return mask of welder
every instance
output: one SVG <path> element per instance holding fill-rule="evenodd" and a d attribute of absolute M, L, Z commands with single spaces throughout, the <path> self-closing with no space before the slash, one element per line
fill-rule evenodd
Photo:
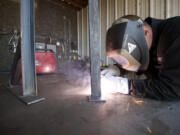
<path fill-rule="evenodd" d="M 108 30 L 106 36 L 106 52 L 107 56 L 113 60 L 117 64 L 106 69 L 101 72 L 102 80 L 102 87 L 103 85 L 103 80 L 106 80 L 106 84 L 113 87 L 107 89 L 112 92 L 118 92 L 124 94 L 128 94 L 139 97 L 147 97 L 160 100 L 174 100 L 179 99 L 180 95 L 180 36 L 180 17 L 174 17 L 166 19 L 157 19 L 149 17 L 143 21 L 140 17 L 133 15 L 126 15 L 116 20 Z M 147 78 L 143 79 L 133 79 L 127 78 L 120 76 L 120 69 L 124 69 L 127 71 L 133 72 L 137 74 L 147 74 Z"/>

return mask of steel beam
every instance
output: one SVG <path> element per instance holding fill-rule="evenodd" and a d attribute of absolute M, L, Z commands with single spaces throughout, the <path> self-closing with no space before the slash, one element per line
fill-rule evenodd
<path fill-rule="evenodd" d="M 35 24 L 34 17 L 34 0 L 21 0 L 21 8 L 20 12 L 21 18 L 21 52 L 22 62 L 22 74 L 23 90 L 21 98 L 26 104 L 29 104 L 41 101 L 45 98 L 38 98 L 37 95 L 37 87 L 36 83 L 37 83 L 36 77 L 35 66 L 35 50 L 34 43 L 35 45 L 34 32 L 34 22 Z"/>
<path fill-rule="evenodd" d="M 91 67 L 90 65 L 91 73 L 91 95 L 89 99 L 89 101 L 94 102 L 103 102 L 106 100 L 102 100 L 101 97 L 100 72 L 100 30 L 99 13 L 99 1 L 97 0 L 90 0 L 88 1 L 89 9 L 88 7 L 89 19 L 89 33 L 90 53 L 90 57 Z"/>

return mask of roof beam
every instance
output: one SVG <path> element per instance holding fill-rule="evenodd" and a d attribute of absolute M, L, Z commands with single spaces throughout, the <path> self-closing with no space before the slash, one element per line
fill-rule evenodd
<path fill-rule="evenodd" d="M 86 0 L 80 0 L 80 1 L 84 7 L 88 5 L 88 1 Z"/>
<path fill-rule="evenodd" d="M 72 8 L 76 10 L 80 10 L 82 8 L 76 7 L 73 5 L 69 3 L 68 5 L 68 2 L 64 1 L 66 0 L 55 0 L 56 2 L 66 7 Z"/>
<path fill-rule="evenodd" d="M 76 1 L 72 0 L 63 0 L 69 4 L 79 8 L 83 8 L 84 6 L 80 3 Z"/>

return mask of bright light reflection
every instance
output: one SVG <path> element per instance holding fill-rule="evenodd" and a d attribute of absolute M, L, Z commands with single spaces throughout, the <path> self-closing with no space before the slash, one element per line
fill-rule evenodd
<path fill-rule="evenodd" d="M 89 85 L 87 88 L 83 89 L 83 93 L 82 91 L 81 94 L 89 96 L 90 94 L 91 96 L 91 89 Z"/>
<path fill-rule="evenodd" d="M 114 81 L 111 81 L 105 77 L 101 77 L 101 91 L 102 97 L 106 97 L 114 93 L 116 93 L 116 92 L 115 89 L 116 91 L 116 87 L 113 82 Z"/>
<path fill-rule="evenodd" d="M 142 105 L 145 103 L 143 100 L 133 99 L 133 101 L 135 104 Z"/>
<path fill-rule="evenodd" d="M 116 87 L 113 82 L 114 81 L 111 81 L 108 79 L 104 77 L 101 77 L 101 96 L 104 100 L 105 99 L 109 98 L 107 99 L 111 98 L 113 93 L 117 93 L 116 92 L 115 89 L 116 91 Z M 80 91 L 81 94 L 83 95 L 87 95 L 87 96 L 91 95 L 91 89 L 90 85 L 85 88 L 82 88 Z"/>
<path fill-rule="evenodd" d="M 46 66 L 45 69 L 46 72 L 49 72 L 50 71 L 50 67 L 48 66 Z"/>

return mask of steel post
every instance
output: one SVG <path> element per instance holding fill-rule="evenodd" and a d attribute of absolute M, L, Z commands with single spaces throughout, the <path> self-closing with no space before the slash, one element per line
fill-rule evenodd
<path fill-rule="evenodd" d="M 90 65 L 91 73 L 91 95 L 89 99 L 89 101 L 96 102 L 103 102 L 105 101 L 101 99 L 101 95 L 100 78 L 100 31 L 99 14 L 99 1 L 97 0 L 90 0 L 88 1 L 89 7 L 88 6 L 89 20 L 89 42 L 90 46 L 89 48 L 90 52 L 90 57 L 91 67 Z"/>
<path fill-rule="evenodd" d="M 35 37 L 34 26 L 34 22 L 35 24 L 34 17 L 34 0 L 21 0 L 21 8 L 20 12 L 21 18 L 21 46 L 22 70 L 22 74 L 23 90 L 21 99 L 27 104 L 38 102 L 44 99 L 45 98 L 38 98 L 37 95 L 37 91 L 35 65 L 35 49 L 34 44 L 35 46 L 35 42 L 34 35 Z"/>

